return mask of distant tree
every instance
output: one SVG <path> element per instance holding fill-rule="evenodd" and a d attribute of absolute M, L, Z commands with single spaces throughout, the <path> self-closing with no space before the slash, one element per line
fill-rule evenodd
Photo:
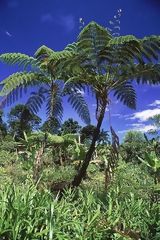
<path fill-rule="evenodd" d="M 61 129 L 61 133 L 62 135 L 69 134 L 74 134 L 79 133 L 79 132 L 81 128 L 81 126 L 77 123 L 79 122 L 75 121 L 71 118 L 69 118 L 69 119 L 65 121 L 62 125 Z"/>
<path fill-rule="evenodd" d="M 3 139 L 7 134 L 7 126 L 5 122 L 4 124 L 3 117 L 3 112 L 4 111 L 0 110 L 0 140 L 4 140 Z"/>
<path fill-rule="evenodd" d="M 9 129 L 11 133 L 11 134 L 15 136 L 15 139 L 23 138 L 23 132 L 29 133 L 33 130 L 37 130 L 39 127 L 40 122 L 41 124 L 41 118 L 36 115 L 30 112 L 27 106 L 20 104 L 18 105 L 17 105 L 13 108 L 11 110 L 8 116 L 8 119 Z"/>
<path fill-rule="evenodd" d="M 128 132 L 127 132 L 124 138 L 124 143 L 133 143 L 137 142 L 138 143 L 145 142 L 146 141 L 143 133 L 138 131 L 130 131 Z"/>
<path fill-rule="evenodd" d="M 41 131 L 46 132 L 53 134 L 58 134 L 60 129 L 60 125 L 58 121 L 57 122 L 56 118 L 52 119 L 49 119 L 43 123 L 42 128 L 41 126 Z"/>
<path fill-rule="evenodd" d="M 96 128 L 94 125 L 88 125 L 84 127 L 83 127 L 80 132 L 81 136 L 81 142 L 84 143 L 86 141 L 90 143 L 92 141 L 94 132 Z M 105 131 L 102 129 L 99 134 L 99 136 L 97 140 L 97 143 L 104 143 L 109 142 L 109 136 L 107 131 Z"/>
<path fill-rule="evenodd" d="M 143 133 L 142 132 L 134 131 L 131 131 L 127 132 L 124 138 L 124 140 L 121 146 L 121 153 L 123 160 L 125 160 L 127 162 L 139 163 L 139 157 L 143 157 L 145 153 L 147 150 L 147 142 Z"/>
<path fill-rule="evenodd" d="M 158 114 L 154 116 L 148 119 L 151 120 L 153 124 L 154 130 L 151 130 L 150 133 L 156 134 L 158 137 L 158 135 L 160 132 L 160 114 Z"/>

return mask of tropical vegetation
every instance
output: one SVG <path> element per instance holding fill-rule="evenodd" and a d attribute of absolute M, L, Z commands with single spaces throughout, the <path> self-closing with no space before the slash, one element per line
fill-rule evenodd
<path fill-rule="evenodd" d="M 62 51 L 55 51 L 43 45 L 35 52 L 34 57 L 19 53 L 4 53 L 0 55 L 0 61 L 13 65 L 18 65 L 22 70 L 11 75 L 0 82 L 1 87 L 0 96 L 2 97 L 1 106 L 4 110 L 0 112 L 0 239 L 9 240 L 30 239 L 59 240 L 80 239 L 84 240 L 99 239 L 145 239 L 156 240 L 160 239 L 160 145 L 159 137 L 160 119 L 159 114 L 149 120 L 153 123 L 153 130 L 146 135 L 141 132 L 133 131 L 127 132 L 121 143 L 112 126 L 108 127 L 109 131 L 102 130 L 102 125 L 106 111 L 112 102 L 113 96 L 132 110 L 136 108 L 136 95 L 135 84 L 144 84 L 153 85 L 160 84 L 160 66 L 159 62 L 160 36 L 151 36 L 139 39 L 132 35 L 122 36 L 115 36 L 111 30 L 100 25 L 95 22 L 91 22 L 82 29 L 75 42 L 66 46 Z M 64 122 L 63 115 L 65 108 L 63 102 L 64 97 L 72 107 L 76 111 L 83 122 L 83 126 L 70 116 Z M 92 125 L 88 103 L 85 98 L 86 93 L 91 94 L 96 103 L 95 117 L 97 125 Z M 19 99 L 23 97 L 27 89 L 30 89 L 29 97 L 24 105 L 19 103 Z M 46 120 L 39 118 L 38 113 L 41 108 L 45 108 Z M 12 106 L 4 121 L 5 105 Z"/>

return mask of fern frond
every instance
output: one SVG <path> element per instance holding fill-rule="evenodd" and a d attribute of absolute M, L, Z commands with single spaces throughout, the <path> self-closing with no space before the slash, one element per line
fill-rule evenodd
<path fill-rule="evenodd" d="M 48 57 L 49 55 L 53 53 L 53 50 L 44 45 L 43 45 L 39 48 L 38 48 L 34 55 L 35 57 L 39 59 L 40 58 L 44 57 Z"/>
<path fill-rule="evenodd" d="M 98 55 L 105 47 L 109 41 L 112 37 L 108 31 L 107 30 L 96 23 L 95 22 L 91 22 L 82 30 L 78 37 L 78 39 L 77 50 L 80 55 L 84 55 L 87 56 L 89 62 L 90 61 L 94 67 L 97 67 L 99 62 Z"/>
<path fill-rule="evenodd" d="M 72 52 L 76 52 L 77 50 L 77 43 L 75 42 L 71 43 L 73 44 L 68 44 L 65 48 L 64 50 L 67 51 Z"/>
<path fill-rule="evenodd" d="M 9 94 L 10 93 L 18 87 L 23 86 L 21 85 L 26 86 L 30 84 L 33 84 L 33 82 L 41 82 L 46 81 L 46 78 L 40 74 L 32 72 L 18 72 L 11 75 L 5 79 L 1 82 L 0 83 L 3 87 L 1 91 L 0 92 L 0 96 L 4 96 Z"/>
<path fill-rule="evenodd" d="M 50 119 L 56 119 L 57 122 L 60 126 L 61 124 L 61 123 L 63 115 L 63 108 L 62 95 L 62 91 L 60 87 L 57 83 L 52 83 L 52 85 L 48 91 L 46 99 L 47 100 L 46 107 L 46 112 L 49 120 Z"/>
<path fill-rule="evenodd" d="M 124 36 L 114 37 L 112 40 L 111 38 L 107 45 L 109 47 L 115 45 L 122 45 L 127 44 L 132 42 L 133 44 L 133 42 L 138 43 L 140 42 L 138 40 L 135 36 L 131 35 L 126 35 L 128 36 Z"/>
<path fill-rule="evenodd" d="M 72 91 L 73 92 L 69 94 L 68 101 L 71 105 L 76 111 L 81 119 L 88 125 L 90 124 L 90 116 L 89 112 L 88 107 L 81 93 L 80 92 Z"/>
<path fill-rule="evenodd" d="M 26 104 L 26 105 L 30 111 L 31 112 L 36 114 L 42 106 L 42 105 L 45 101 L 46 97 L 46 89 L 45 89 L 42 87 L 40 87 L 37 92 L 31 92 L 31 98 L 30 96 Z"/>
<path fill-rule="evenodd" d="M 149 63 L 145 64 L 137 64 L 130 66 L 128 66 L 127 72 L 122 74 L 120 77 L 120 79 L 124 79 L 129 80 L 129 79 L 136 80 L 138 84 L 142 83 L 143 84 L 148 84 L 153 85 L 160 84 L 160 64 L 156 64 Z"/>
<path fill-rule="evenodd" d="M 39 65 L 39 61 L 36 59 L 25 54 L 17 53 L 4 53 L 6 54 L 1 54 L 0 57 L 0 61 L 11 65 L 16 64 L 20 67 L 23 66 L 24 70 L 25 69 L 30 66 L 35 66 L 35 67 Z"/>
<path fill-rule="evenodd" d="M 118 100 L 119 100 L 125 105 L 132 109 L 136 109 L 136 94 L 135 90 L 131 84 L 130 82 L 124 82 L 126 83 L 118 84 L 117 85 L 113 90 L 114 92 L 114 96 L 116 96 Z"/>

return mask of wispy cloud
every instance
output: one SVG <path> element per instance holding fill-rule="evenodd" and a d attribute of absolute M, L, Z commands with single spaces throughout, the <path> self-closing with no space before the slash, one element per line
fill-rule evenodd
<path fill-rule="evenodd" d="M 139 122 L 143 122 L 148 121 L 149 118 L 154 116 L 158 114 L 160 114 L 160 108 L 157 108 L 153 109 L 149 109 L 138 112 L 135 113 L 128 117 L 127 116 L 127 120 L 138 120 Z"/>
<path fill-rule="evenodd" d="M 5 34 L 9 37 L 12 37 L 12 34 L 10 32 L 6 31 L 5 30 Z"/>
<path fill-rule="evenodd" d="M 155 100 L 154 102 L 148 105 L 149 106 L 157 107 L 158 105 L 160 108 L 160 100 Z"/>
<path fill-rule="evenodd" d="M 129 131 L 139 131 L 145 133 L 149 132 L 151 130 L 155 130 L 156 128 L 156 127 L 150 124 L 147 125 L 139 123 L 132 123 L 134 124 L 130 124 L 130 128 L 129 129 L 123 130 L 118 131 L 119 134 L 124 134 L 128 132 Z"/>
<path fill-rule="evenodd" d="M 48 13 L 44 14 L 41 16 L 41 22 L 44 23 L 52 23 L 53 22 L 53 18 L 52 14 Z"/>
<path fill-rule="evenodd" d="M 41 17 L 41 22 L 44 23 L 53 23 L 53 22 L 58 25 L 62 27 L 63 27 L 66 32 L 71 32 L 75 27 L 75 20 L 74 16 L 70 14 L 71 15 L 63 15 L 53 16 L 53 14 L 52 14 L 48 12 L 48 13 L 43 14 Z"/>
<path fill-rule="evenodd" d="M 61 24 L 62 28 L 63 26 L 64 28 L 67 32 L 71 32 L 75 27 L 75 19 L 73 15 L 66 15 L 64 16 L 59 16 L 57 20 L 60 26 Z"/>

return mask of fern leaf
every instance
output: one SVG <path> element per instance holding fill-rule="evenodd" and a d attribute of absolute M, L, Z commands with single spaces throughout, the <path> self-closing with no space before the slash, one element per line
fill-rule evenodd
<path fill-rule="evenodd" d="M 125 105 L 132 109 L 136 109 L 136 93 L 133 87 L 130 82 L 124 82 L 126 83 L 119 84 L 113 89 L 114 91 L 114 96 L 116 96 L 118 100 L 119 100 Z"/>
<path fill-rule="evenodd" d="M 0 92 L 0 96 L 4 96 L 7 95 L 18 87 L 23 86 L 21 85 L 25 86 L 37 81 L 39 82 L 43 82 L 45 79 L 42 75 L 37 73 L 31 72 L 18 72 L 11 75 L 5 79 L 1 82 L 0 83 L 0 84 L 4 86 Z"/>
<path fill-rule="evenodd" d="M 4 53 L 6 54 L 1 54 L 0 57 L 0 61 L 11 65 L 16 64 L 21 67 L 22 65 L 25 70 L 28 66 L 38 66 L 39 64 L 38 60 L 25 54 L 17 53 Z"/>
<path fill-rule="evenodd" d="M 81 119 L 88 125 L 90 124 L 90 116 L 89 112 L 88 107 L 83 97 L 80 92 L 76 92 L 74 91 L 71 93 L 70 94 L 68 98 L 68 101 L 77 112 Z"/>
<path fill-rule="evenodd" d="M 116 37 L 110 40 L 107 45 L 109 48 L 109 46 L 118 45 L 122 45 L 127 44 L 131 42 L 133 43 L 134 42 L 138 43 L 139 42 L 138 40 L 135 36 L 131 35 L 126 35 L 128 36 L 124 36 Z"/>

